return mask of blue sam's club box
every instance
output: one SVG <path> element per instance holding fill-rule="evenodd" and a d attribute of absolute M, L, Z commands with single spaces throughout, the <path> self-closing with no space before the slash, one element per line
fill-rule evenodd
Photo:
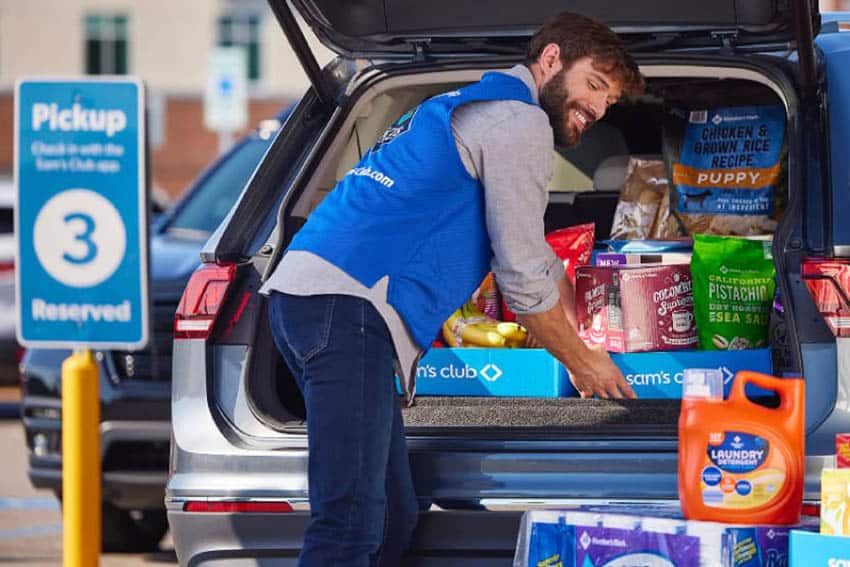
<path fill-rule="evenodd" d="M 546 351 L 542 349 L 437 348 L 431 348 L 420 361 L 416 376 L 416 395 L 479 396 L 520 397 L 561 397 L 575 394 L 567 376 L 560 363 Z"/>
<path fill-rule="evenodd" d="M 850 567 L 850 537 L 830 535 L 793 530 L 790 537 L 790 567 Z"/>
<path fill-rule="evenodd" d="M 691 368 L 708 369 L 720 369 L 724 379 L 724 396 L 728 396 L 735 375 L 738 371 L 748 370 L 772 375 L 772 362 L 770 349 L 753 349 L 751 350 L 716 351 L 681 350 L 677 351 L 628 353 L 614 353 L 610 356 L 623 373 L 639 398 L 681 398 L 685 369 Z M 770 393 L 748 384 L 747 394 L 751 396 L 764 396 Z"/>
<path fill-rule="evenodd" d="M 544 349 L 432 348 L 422 359 L 417 370 L 416 391 L 418 395 L 521 397 L 568 397 L 577 395 L 564 368 Z M 749 370 L 770 374 L 772 370 L 770 349 L 731 351 L 682 351 L 612 354 L 612 358 L 621 370 L 640 399 L 676 399 L 681 397 L 685 368 L 719 368 L 724 376 L 726 396 L 730 390 L 735 373 L 741 370 Z M 748 385 L 748 394 L 757 396 L 768 393 Z"/>

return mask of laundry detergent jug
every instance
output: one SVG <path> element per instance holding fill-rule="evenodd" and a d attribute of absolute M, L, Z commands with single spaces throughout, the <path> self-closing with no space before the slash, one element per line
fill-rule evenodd
<path fill-rule="evenodd" d="M 722 376 L 708 371 L 687 371 L 678 428 L 679 442 L 678 486 L 682 510 L 686 519 L 749 524 L 796 524 L 800 519 L 804 477 L 804 382 L 802 378 L 778 378 L 750 371 L 737 372 L 728 399 L 723 399 Z M 744 390 L 749 383 L 776 393 L 780 400 L 777 407 L 766 407 L 749 399 Z M 707 378 L 720 379 L 719 387 L 699 383 Z"/>

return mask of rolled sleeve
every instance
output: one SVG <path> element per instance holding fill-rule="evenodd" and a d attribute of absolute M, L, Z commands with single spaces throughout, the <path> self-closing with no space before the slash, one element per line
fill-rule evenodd
<path fill-rule="evenodd" d="M 508 306 L 516 314 L 530 314 L 544 312 L 555 306 L 559 300 L 557 281 L 564 275 L 563 264 L 545 240 L 544 215 L 548 201 L 547 186 L 552 174 L 553 135 L 547 116 L 539 107 L 525 105 L 519 111 L 482 133 L 480 179 L 485 189 L 486 221 L 494 255 L 491 268 Z"/>

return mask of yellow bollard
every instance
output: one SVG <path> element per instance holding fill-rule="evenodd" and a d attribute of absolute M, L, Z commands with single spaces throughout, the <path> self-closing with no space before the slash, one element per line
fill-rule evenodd
<path fill-rule="evenodd" d="M 76 351 L 62 363 L 62 423 L 63 563 L 64 567 L 94 567 L 98 565 L 101 541 L 101 463 L 99 431 L 99 376 L 98 367 L 89 348 Z"/>

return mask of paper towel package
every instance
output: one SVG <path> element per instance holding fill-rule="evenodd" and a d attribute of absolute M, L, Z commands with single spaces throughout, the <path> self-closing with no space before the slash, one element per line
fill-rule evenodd
<path fill-rule="evenodd" d="M 593 567 L 616 565 L 663 565 L 667 567 L 771 567 L 789 564 L 789 536 L 794 526 L 745 526 L 683 520 L 678 505 L 622 505 L 584 506 L 574 510 L 531 511 L 524 513 L 513 567 L 559 566 L 564 567 Z M 817 518 L 806 518 L 797 529 L 817 530 Z M 633 527 L 611 527 L 615 525 Z"/>

